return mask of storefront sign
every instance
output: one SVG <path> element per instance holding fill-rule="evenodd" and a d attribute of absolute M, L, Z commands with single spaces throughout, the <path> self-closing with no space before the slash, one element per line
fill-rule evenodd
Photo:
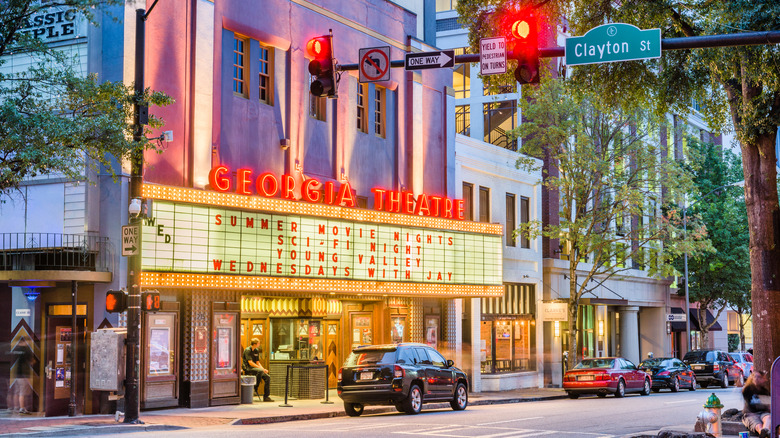
<path fill-rule="evenodd" d="M 25 18 L 20 29 L 20 34 L 28 34 L 46 43 L 52 43 L 86 36 L 86 20 L 75 9 L 60 7 L 53 7 L 43 9 L 37 13 Z"/>
<path fill-rule="evenodd" d="M 541 315 L 542 321 L 567 321 L 568 319 L 567 313 L 568 309 L 568 302 L 543 302 L 541 308 Z"/>
<path fill-rule="evenodd" d="M 145 221 L 142 232 L 142 267 L 144 271 L 283 277 L 479 285 L 500 285 L 502 281 L 502 243 L 500 235 L 422 228 L 300 215 L 268 213 L 155 200 L 151 216 Z"/>
<path fill-rule="evenodd" d="M 230 176 L 230 170 L 225 166 L 218 166 L 211 169 L 209 176 L 210 187 L 217 192 L 233 192 L 243 195 L 256 195 L 269 198 L 278 197 L 288 200 L 298 200 L 297 193 L 300 192 L 300 200 L 311 203 L 321 203 L 352 208 L 356 206 L 356 197 L 349 183 L 345 182 L 338 187 L 332 182 L 323 183 L 313 178 L 304 179 L 300 187 L 296 187 L 296 179 L 291 175 L 283 175 L 279 177 L 268 172 L 256 176 L 250 169 L 241 168 L 236 171 L 235 183 Z M 423 194 L 416 195 L 412 192 L 387 190 L 374 187 L 371 191 L 374 196 L 374 209 L 380 211 L 459 220 L 464 220 L 464 201 L 435 195 Z"/>

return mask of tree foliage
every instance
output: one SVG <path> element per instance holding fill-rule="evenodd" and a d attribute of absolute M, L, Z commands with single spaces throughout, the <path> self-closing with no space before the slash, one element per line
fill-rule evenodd
<path fill-rule="evenodd" d="M 688 138 L 688 149 L 697 152 L 691 155 L 700 161 L 696 168 L 694 180 L 697 186 L 688 202 L 688 213 L 695 221 L 688 224 L 703 223 L 708 231 L 708 238 L 716 251 L 705 256 L 695 255 L 689 258 L 688 268 L 689 294 L 691 302 L 699 302 L 699 319 L 702 336 L 702 345 L 708 345 L 708 332 L 715 322 L 706 323 L 706 309 L 713 310 L 716 321 L 728 306 L 735 306 L 744 310 L 750 306 L 750 287 L 749 232 L 745 205 L 741 187 L 723 187 L 743 180 L 741 164 L 738 156 L 729 150 L 725 150 L 710 143 L 703 143 L 693 138 Z M 675 265 L 680 272 L 683 268 L 683 260 L 679 257 Z"/>
<path fill-rule="evenodd" d="M 0 194 L 18 187 L 25 179 L 41 175 L 53 174 L 76 180 L 83 179 L 87 168 L 104 166 L 104 170 L 115 176 L 117 171 L 111 164 L 112 159 L 123 160 L 139 149 L 157 149 L 156 144 L 145 139 L 139 142 L 133 142 L 133 108 L 136 98 L 133 88 L 120 82 L 105 81 L 93 74 L 82 75 L 77 57 L 55 47 L 48 46 L 33 33 L 25 31 L 35 17 L 45 13 L 70 9 L 90 20 L 105 7 L 123 4 L 117 0 L 73 0 L 40 2 L 33 0 L 9 0 L 2 3 L 0 18 Z M 166 105 L 173 102 L 167 95 L 147 89 L 139 101 L 143 105 Z M 10 63 L 11 59 L 29 61 L 30 68 L 20 71 L 15 70 Z M 162 120 L 150 116 L 149 128 L 162 127 Z"/>
<path fill-rule="evenodd" d="M 521 104 L 524 120 L 517 132 L 523 139 L 521 151 L 529 157 L 545 160 L 556 165 L 542 177 L 545 188 L 559 196 L 559 221 L 549 223 L 531 222 L 522 226 L 521 232 L 561 240 L 562 258 L 568 259 L 569 297 L 569 360 L 572 367 L 578 357 L 578 310 L 581 298 L 586 294 L 594 292 L 607 281 L 646 271 L 651 275 L 669 275 L 675 272 L 671 262 L 684 250 L 700 253 L 710 250 L 704 227 L 694 227 L 685 241 L 679 223 L 661 214 L 662 186 L 671 191 L 684 192 L 692 186 L 691 174 L 679 161 L 662 157 L 660 142 L 656 137 L 658 121 L 638 108 L 631 111 L 604 106 L 592 95 L 573 88 L 570 81 L 545 79 L 539 87 L 528 90 Z M 519 166 L 530 170 L 539 161 L 521 156 L 518 161 Z"/>

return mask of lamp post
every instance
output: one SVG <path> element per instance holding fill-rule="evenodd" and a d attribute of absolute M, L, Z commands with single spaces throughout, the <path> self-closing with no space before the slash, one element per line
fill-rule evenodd
<path fill-rule="evenodd" d="M 688 252 L 686 247 L 684 254 L 685 301 L 687 351 L 691 350 L 690 310 L 689 297 L 688 265 Z M 728 184 L 716 188 L 707 193 L 696 200 L 688 206 L 684 206 L 682 210 L 683 214 L 684 236 L 684 240 L 687 239 L 687 209 L 693 206 L 700 201 L 706 198 L 717 191 L 724 189 L 728 187 L 737 186 L 744 187 L 745 180 Z"/>

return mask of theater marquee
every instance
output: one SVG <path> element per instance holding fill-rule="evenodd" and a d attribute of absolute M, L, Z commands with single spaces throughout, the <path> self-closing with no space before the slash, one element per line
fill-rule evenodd
<path fill-rule="evenodd" d="M 315 290 L 322 288 L 346 292 L 391 293 L 418 291 L 441 295 L 490 296 L 502 293 L 502 231 L 499 225 L 430 218 L 259 197 L 145 185 L 145 197 L 155 199 L 142 231 L 142 282 L 166 287 L 164 280 L 189 283 L 180 286 L 193 286 L 207 283 L 222 284 L 227 287 L 279 288 L 279 280 L 284 279 L 285 288 Z M 175 273 L 199 276 L 169 275 Z"/>

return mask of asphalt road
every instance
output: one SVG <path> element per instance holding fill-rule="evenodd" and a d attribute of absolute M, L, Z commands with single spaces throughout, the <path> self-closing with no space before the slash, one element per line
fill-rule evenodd
<path fill-rule="evenodd" d="M 738 388 L 698 390 L 694 392 L 684 390 L 678 393 L 664 391 L 646 396 L 631 394 L 620 400 L 611 396 L 605 398 L 585 397 L 575 400 L 568 399 L 485 406 L 471 406 L 466 411 L 456 412 L 448 409 L 423 411 L 420 415 L 413 416 L 397 413 L 370 415 L 355 418 L 347 417 L 248 426 L 222 426 L 166 432 L 155 432 L 156 436 L 196 438 L 217 436 L 228 433 L 231 438 L 264 436 L 283 437 L 385 437 L 424 436 L 446 438 L 511 438 L 548 436 L 553 437 L 619 437 L 629 434 L 658 430 L 664 427 L 680 425 L 691 428 L 706 399 L 714 392 L 726 408 L 741 408 L 741 395 Z M 149 432 L 121 434 L 124 438 L 137 435 L 149 436 Z"/>

